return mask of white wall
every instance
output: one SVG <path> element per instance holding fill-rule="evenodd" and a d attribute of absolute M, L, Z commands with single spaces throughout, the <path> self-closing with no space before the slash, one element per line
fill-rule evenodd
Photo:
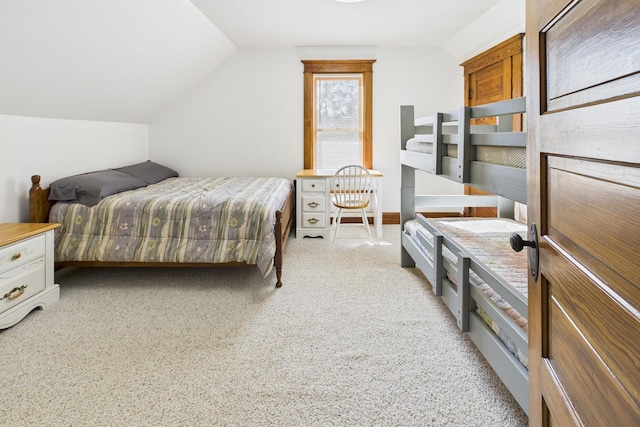
<path fill-rule="evenodd" d="M 79 120 L 90 120 L 146 124 L 160 109 L 194 85 L 226 58 L 236 48 L 224 34 L 188 0 L 28 0 L 2 0 L 0 8 L 0 114 Z"/>
<path fill-rule="evenodd" d="M 502 0 L 495 5 L 444 43 L 443 47 L 449 52 L 461 63 L 466 61 L 517 34 L 525 32 L 525 0 Z"/>
<path fill-rule="evenodd" d="M 404 104 L 415 104 L 417 115 L 456 108 L 463 103 L 463 78 L 457 61 L 442 48 L 387 48 L 363 47 L 359 48 L 315 48 L 239 49 L 181 100 L 164 110 L 149 125 L 150 158 L 174 168 L 184 175 L 272 175 L 293 179 L 297 171 L 303 167 L 303 70 L 302 59 L 375 59 L 373 97 L 373 167 L 384 174 L 383 212 L 400 212 L 399 107 Z M 421 182 L 426 188 L 425 193 L 460 193 L 463 187 L 453 182 L 428 175 Z"/>
<path fill-rule="evenodd" d="M 0 159 L 0 222 L 26 222 L 28 218 L 28 192 L 31 186 L 30 177 L 34 175 L 42 175 L 41 184 L 47 185 L 56 179 L 69 175 L 125 165 L 146 160 L 148 151 L 148 125 L 52 119 L 0 115 L 0 145 L 2 152 Z"/>

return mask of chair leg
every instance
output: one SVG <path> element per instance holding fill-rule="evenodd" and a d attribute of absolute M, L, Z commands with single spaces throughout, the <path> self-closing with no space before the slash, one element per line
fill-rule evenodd
<path fill-rule="evenodd" d="M 336 222 L 335 232 L 333 242 L 335 243 L 337 240 L 341 219 L 342 208 L 339 208 L 338 210 Z"/>
<path fill-rule="evenodd" d="M 369 225 L 367 216 L 366 215 L 365 209 L 361 209 L 363 224 L 366 230 L 368 235 L 369 241 L 372 241 L 372 237 Z"/>

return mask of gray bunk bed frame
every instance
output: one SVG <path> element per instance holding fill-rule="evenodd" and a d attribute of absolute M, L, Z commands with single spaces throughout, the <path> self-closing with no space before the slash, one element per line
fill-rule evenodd
<path fill-rule="evenodd" d="M 473 107 L 463 107 L 449 113 L 436 113 L 429 117 L 415 118 L 413 106 L 401 106 L 401 224 L 414 218 L 432 234 L 433 240 L 418 234 L 421 244 L 431 253 L 430 258 L 401 227 L 401 266 L 407 268 L 418 267 L 430 282 L 434 294 L 441 297 L 455 318 L 460 329 L 468 335 L 523 409 L 528 415 L 528 371 L 476 312 L 476 306 L 481 306 L 528 358 L 528 335 L 480 290 L 468 282 L 472 270 L 523 316 L 527 317 L 528 304 L 526 298 L 462 247 L 442 233 L 418 212 L 420 208 L 437 206 L 451 208 L 477 206 L 496 206 L 500 217 L 513 217 L 513 200 L 526 204 L 526 169 L 480 162 L 474 158 L 477 146 L 510 147 L 526 147 L 526 132 L 511 132 L 512 115 L 525 113 L 525 98 L 516 99 Z M 424 171 L 490 192 L 497 196 L 424 196 L 415 194 L 416 170 Z M 432 143 L 432 154 L 405 150 L 407 141 L 416 134 Z M 471 119 L 498 116 L 498 125 L 470 125 Z M 445 247 L 457 256 L 457 265 L 442 255 Z M 447 144 L 457 144 L 457 157 L 448 156 Z M 447 278 L 448 273 L 456 278 L 457 286 Z"/>

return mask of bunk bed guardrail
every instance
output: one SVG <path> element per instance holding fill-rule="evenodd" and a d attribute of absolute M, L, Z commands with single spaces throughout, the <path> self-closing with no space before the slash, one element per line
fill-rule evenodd
<path fill-rule="evenodd" d="M 525 97 L 474 107 L 462 107 L 457 110 L 443 113 L 439 112 L 427 117 L 415 118 L 413 106 L 401 106 L 401 163 L 422 170 L 462 183 L 472 183 L 474 187 L 515 200 L 521 203 L 526 203 L 526 171 L 524 167 L 526 140 L 526 132 L 513 130 L 513 116 L 526 113 Z M 409 140 L 429 144 L 432 148 L 426 152 L 413 151 L 407 148 Z M 497 125 L 471 125 L 471 120 L 484 118 L 497 116 Z M 482 154 L 490 160 L 496 153 L 503 158 L 495 162 L 480 158 Z M 504 160 L 505 152 L 512 158 Z M 492 151 L 492 147 L 498 148 Z"/>

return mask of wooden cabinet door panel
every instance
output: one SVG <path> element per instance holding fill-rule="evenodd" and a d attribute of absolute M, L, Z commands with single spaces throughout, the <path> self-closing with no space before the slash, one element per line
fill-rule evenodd
<path fill-rule="evenodd" d="M 539 226 L 539 278 L 529 284 L 530 425 L 617 425 L 640 425 L 640 223 L 637 219 L 640 205 L 640 96 L 640 2 L 633 0 L 527 0 L 527 99 L 529 220 Z"/>
<path fill-rule="evenodd" d="M 518 34 L 461 64 L 464 68 L 466 96 L 465 101 L 465 106 L 475 106 L 515 98 L 522 96 L 522 42 L 523 34 Z M 465 216 L 483 217 L 495 217 L 497 213 L 497 208 L 477 207 L 467 207 L 465 211 Z M 491 193 L 469 186 L 465 184 L 465 194 L 472 195 L 490 195 Z M 471 124 L 496 124 L 496 117 L 473 119 Z M 522 130 L 522 115 L 516 115 L 511 126 L 514 131 Z"/>
<path fill-rule="evenodd" d="M 486 104 L 511 98 L 511 62 L 509 57 L 505 60 L 492 64 L 469 75 L 470 93 L 470 100 L 469 105 L 472 106 Z"/>

